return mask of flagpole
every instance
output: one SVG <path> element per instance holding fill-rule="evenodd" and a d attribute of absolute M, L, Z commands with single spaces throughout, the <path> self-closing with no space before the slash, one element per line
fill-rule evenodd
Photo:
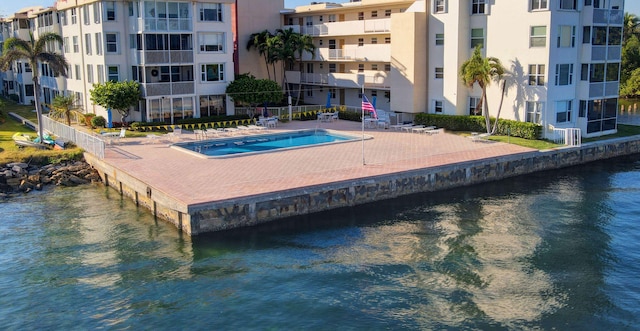
<path fill-rule="evenodd" d="M 364 143 L 365 138 L 364 133 L 365 118 L 364 115 L 364 108 L 363 104 L 361 104 L 362 108 L 362 115 L 361 119 L 362 131 L 362 161 L 363 167 L 365 164 Z M 364 99 L 364 83 L 361 88 L 362 98 L 363 101 Z"/>

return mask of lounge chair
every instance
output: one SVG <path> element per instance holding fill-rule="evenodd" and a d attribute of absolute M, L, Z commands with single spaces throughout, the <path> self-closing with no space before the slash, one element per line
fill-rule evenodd
<path fill-rule="evenodd" d="M 468 137 L 471 138 L 473 142 L 483 141 L 487 141 L 490 136 L 491 136 L 491 133 L 473 134 L 472 132 L 472 135 Z"/>
<path fill-rule="evenodd" d="M 409 128 L 413 126 L 412 122 L 407 124 L 400 124 L 390 125 L 389 129 L 395 129 L 393 130 L 399 131 L 403 130 L 405 128 Z"/>
<path fill-rule="evenodd" d="M 195 137 L 195 139 L 198 140 L 202 140 L 206 139 L 206 134 L 205 130 L 195 129 L 193 130 Z"/>

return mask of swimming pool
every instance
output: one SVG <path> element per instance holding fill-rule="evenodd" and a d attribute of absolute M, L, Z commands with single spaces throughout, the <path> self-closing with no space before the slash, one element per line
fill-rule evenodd
<path fill-rule="evenodd" d="M 250 155 L 260 153 L 322 145 L 354 141 L 362 139 L 362 136 L 351 135 L 329 130 L 321 129 L 307 129 L 278 133 L 262 134 L 213 139 L 193 142 L 177 143 L 171 146 L 201 157 L 212 158 L 221 158 Z"/>

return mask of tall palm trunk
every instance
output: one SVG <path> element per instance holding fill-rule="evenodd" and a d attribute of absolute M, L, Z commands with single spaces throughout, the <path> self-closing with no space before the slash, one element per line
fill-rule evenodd
<path fill-rule="evenodd" d="M 505 95 L 506 89 L 506 81 L 503 80 L 502 83 L 502 88 L 501 97 L 497 113 L 495 123 L 491 132 L 491 134 L 496 134 L 497 132 L 498 123 Z"/>
<path fill-rule="evenodd" d="M 40 88 L 39 80 L 37 76 L 37 71 L 35 67 L 31 64 L 34 69 L 32 69 L 33 78 L 32 79 L 34 87 L 34 95 L 36 111 L 37 114 L 38 134 L 40 138 L 40 143 L 44 143 L 43 127 L 42 122 L 43 124 L 42 117 L 42 110 L 40 104 L 40 98 L 39 94 Z"/>
<path fill-rule="evenodd" d="M 482 94 L 483 110 L 485 118 L 487 133 L 491 133 L 491 126 L 487 99 L 486 90 L 486 86 L 482 84 Z"/>

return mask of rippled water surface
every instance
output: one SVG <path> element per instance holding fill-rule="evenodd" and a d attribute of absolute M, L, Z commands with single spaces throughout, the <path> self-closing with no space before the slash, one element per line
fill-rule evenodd
<path fill-rule="evenodd" d="M 127 200 L 121 200 L 117 192 L 97 186 L 36 192 L 0 203 L 0 319 L 3 329 L 138 329 L 267 330 L 496 329 L 617 329 L 637 329 L 640 321 L 640 163 L 637 157 L 620 159 L 554 172 L 547 172 L 475 187 L 409 197 L 271 224 L 251 229 L 190 239 Z"/>

